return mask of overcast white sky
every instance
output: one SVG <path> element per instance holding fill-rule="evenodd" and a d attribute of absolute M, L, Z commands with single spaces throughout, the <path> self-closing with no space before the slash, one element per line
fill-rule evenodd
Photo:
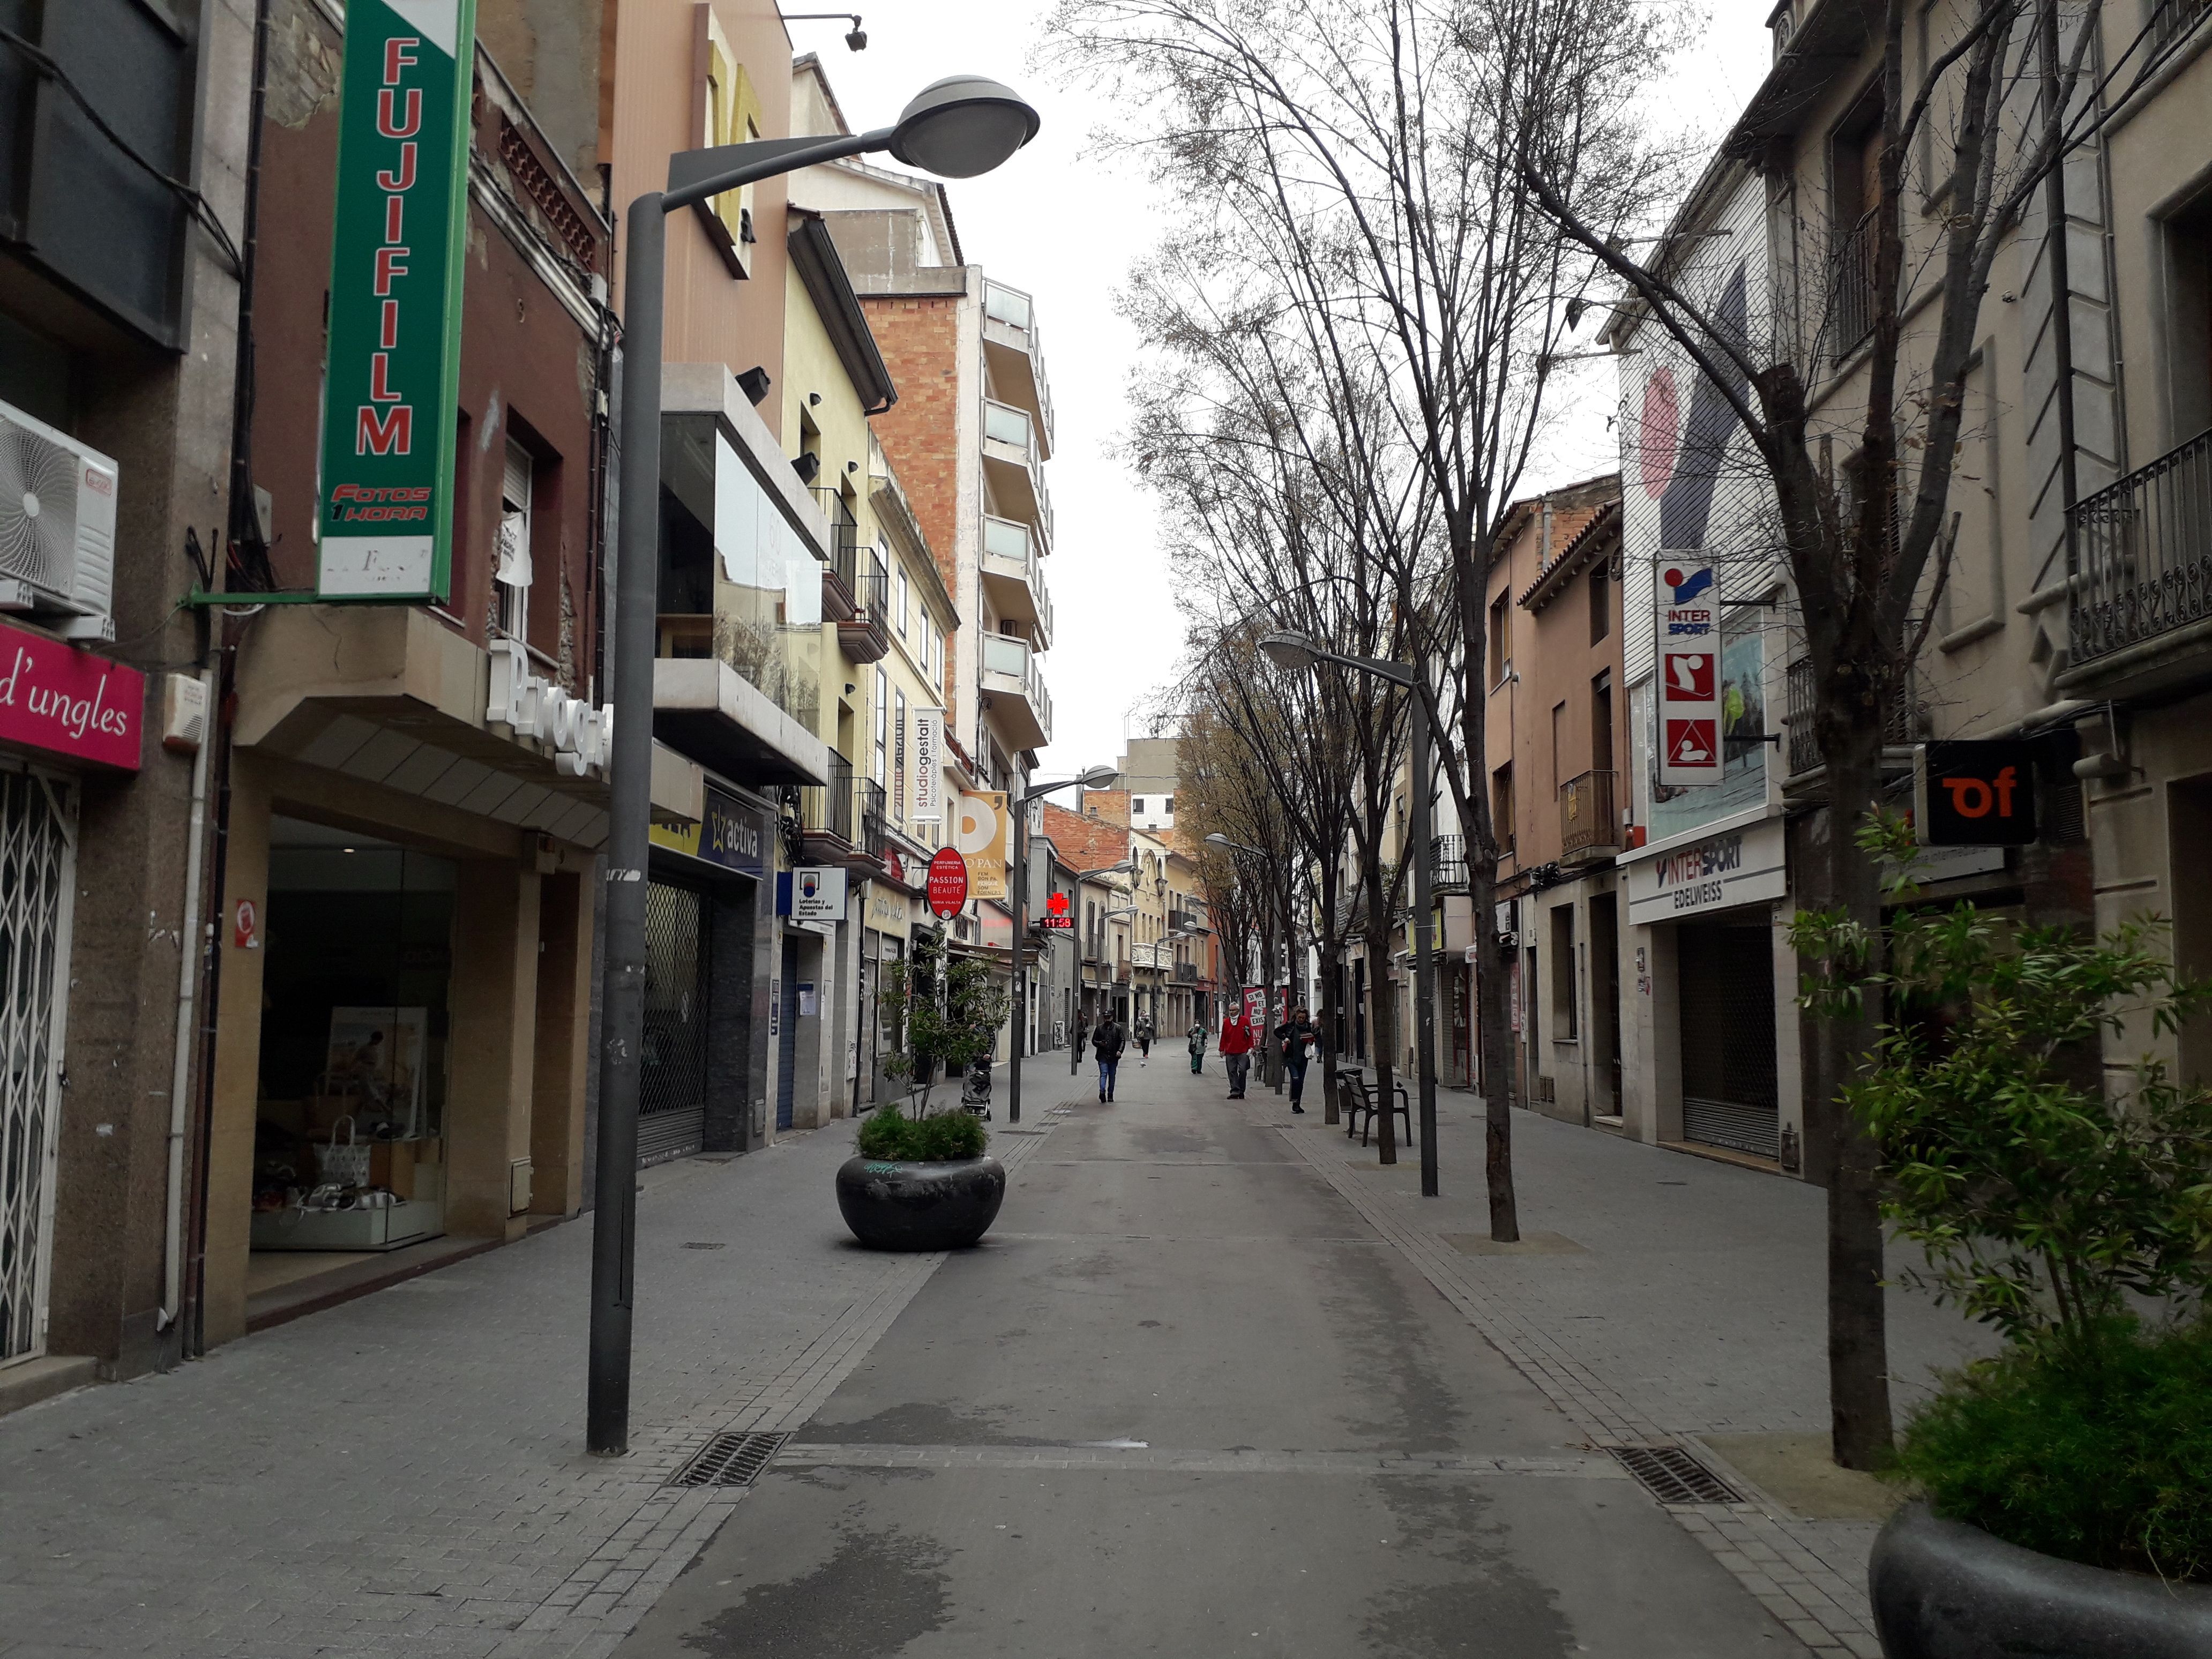
<path fill-rule="evenodd" d="M 1137 709 L 1172 674 L 1182 633 L 1150 501 L 1107 451 L 1126 421 L 1125 386 L 1143 365 L 1142 343 L 1114 312 L 1114 295 L 1133 258 L 1159 234 L 1162 220 L 1147 182 L 1130 172 L 1109 168 L 1089 153 L 1087 136 L 1114 113 L 1103 101 L 1050 86 L 1028 66 L 1046 0 L 890 0 L 861 7 L 870 46 L 856 55 L 842 46 L 845 21 L 790 23 L 795 51 L 820 53 L 848 120 L 857 128 L 889 124 L 911 94 L 936 77 L 962 70 L 989 75 L 1025 91 L 1044 115 L 1039 138 L 997 173 L 951 185 L 951 209 L 967 259 L 1034 296 L 1055 407 L 1057 448 L 1048 468 L 1058 538 L 1046 570 L 1058 626 L 1042 671 L 1054 704 L 1054 741 L 1041 759 L 1047 775 L 1116 761 Z M 1666 80 L 1659 119 L 1719 133 L 1754 88 L 1769 58 L 1764 20 L 1771 1 L 1717 0 L 1696 56 Z M 1532 489 L 1607 470 L 1618 456 L 1604 422 L 1614 403 L 1610 364 L 1578 368 L 1583 392 Z M 813 10 L 834 0 L 790 0 L 794 10 Z"/>

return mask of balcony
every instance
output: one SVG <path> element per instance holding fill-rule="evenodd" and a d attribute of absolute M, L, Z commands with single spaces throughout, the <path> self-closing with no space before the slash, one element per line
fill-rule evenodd
<path fill-rule="evenodd" d="M 980 635 L 981 657 L 980 686 L 992 715 L 1012 750 L 1040 748 L 1050 742 L 1052 727 L 1050 700 L 1027 642 L 1006 634 Z"/>
<path fill-rule="evenodd" d="M 1871 218 L 1838 240 L 1832 257 L 1829 324 L 1831 356 L 1838 359 L 1846 356 L 1870 334 L 1874 325 L 1875 290 L 1874 275 L 1875 239 Z"/>
<path fill-rule="evenodd" d="M 857 663 L 872 663 L 881 659 L 889 650 L 889 580 L 886 565 L 877 548 L 866 547 L 856 550 L 853 613 L 838 623 L 839 644 L 846 657 Z"/>
<path fill-rule="evenodd" d="M 1198 968 L 1196 963 L 1186 961 L 1175 963 L 1173 976 L 1175 982 L 1181 984 L 1196 984 L 1199 980 Z"/>
<path fill-rule="evenodd" d="M 1000 617 L 1029 625 L 1038 649 L 1049 649 L 1053 629 L 1052 608 L 1034 538 L 1027 526 L 1012 520 L 988 515 L 984 518 L 981 573 L 988 597 Z"/>
<path fill-rule="evenodd" d="M 1039 459 L 1049 459 L 1053 446 L 1054 417 L 1030 295 L 993 282 L 985 283 L 982 337 L 993 386 L 1010 399 L 1031 410 L 1037 417 Z"/>
<path fill-rule="evenodd" d="M 1614 793 L 1616 775 L 1613 771 L 1592 769 L 1568 781 L 1559 790 L 1563 860 L 1612 854 L 1620 845 Z"/>
<path fill-rule="evenodd" d="M 2070 666 L 2057 683 L 2068 690 L 2094 683 L 2099 689 L 2149 690 L 2201 673 L 2204 639 L 2212 634 L 2212 430 L 2209 430 L 2077 504 L 2070 514 L 2075 573 L 2069 583 Z M 2177 646 L 2191 647 L 2199 666 L 2174 661 Z"/>
<path fill-rule="evenodd" d="M 1467 890 L 1470 881 L 1466 841 L 1461 835 L 1432 836 L 1430 845 L 1431 888 L 1438 892 Z"/>
<path fill-rule="evenodd" d="M 1051 539 L 1051 509 L 1036 440 L 1036 424 L 1029 413 L 1013 405 L 986 398 L 981 450 L 985 473 L 994 501 L 1005 516 L 1023 521 L 1036 530 L 1041 550 L 1048 550 Z"/>
<path fill-rule="evenodd" d="M 1814 686 L 1810 658 L 1801 658 L 1787 665 L 1787 772 L 1793 777 L 1818 771 L 1823 765 L 1813 723 Z M 1908 682 L 1905 695 L 1893 700 L 1885 721 L 1885 747 L 1903 748 L 1919 742 L 1925 735 L 1924 723 L 1919 714 L 1917 681 Z M 1732 762 L 1735 752 L 1731 747 L 1727 757 Z"/>
<path fill-rule="evenodd" d="M 804 854 L 810 863 L 839 866 L 863 874 L 877 874 L 886 834 L 884 792 L 881 785 L 856 774 L 849 760 L 834 750 L 830 751 L 828 783 L 800 791 Z"/>
<path fill-rule="evenodd" d="M 811 490 L 830 527 L 830 557 L 822 572 L 822 610 L 824 618 L 842 624 L 854 615 L 859 551 L 859 525 L 846 498 L 835 487 L 816 486 Z"/>

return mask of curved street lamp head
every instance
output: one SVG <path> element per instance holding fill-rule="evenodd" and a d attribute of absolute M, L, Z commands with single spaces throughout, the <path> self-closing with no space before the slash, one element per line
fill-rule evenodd
<path fill-rule="evenodd" d="M 1224 834 L 1217 831 L 1209 833 L 1204 839 L 1206 844 L 1222 849 L 1234 852 L 1254 853 L 1255 849 L 1230 838 Z"/>
<path fill-rule="evenodd" d="M 1310 670 L 1321 654 L 1321 648 L 1308 637 L 1291 632 L 1272 632 L 1259 637 L 1258 647 L 1279 667 L 1289 672 L 1298 672 Z"/>
<path fill-rule="evenodd" d="M 888 148 L 901 162 L 942 177 L 965 179 L 995 169 L 1034 137 L 1042 122 L 1037 112 L 1009 87 L 981 76 L 960 75 L 940 79 L 921 91 L 903 109 Z"/>
<path fill-rule="evenodd" d="M 1073 782 L 1087 788 L 1103 788 L 1110 785 L 1119 775 L 1115 769 L 1109 766 L 1099 766 L 1092 768 L 1079 775 Z"/>

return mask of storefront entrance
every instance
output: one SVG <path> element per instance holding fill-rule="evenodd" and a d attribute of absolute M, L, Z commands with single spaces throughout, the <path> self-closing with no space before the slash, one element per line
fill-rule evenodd
<path fill-rule="evenodd" d="M 1774 964 L 1769 928 L 1764 921 L 1752 925 L 1682 924 L 1676 929 L 1683 1130 L 1686 1140 L 1773 1158 L 1778 1155 L 1778 1128 Z"/>
<path fill-rule="evenodd" d="M 76 799 L 73 784 L 21 771 L 0 774 L 0 1365 L 45 1352 L 59 1102 L 59 1059 L 66 1003 L 70 903 L 74 881 Z"/>
<path fill-rule="evenodd" d="M 708 1089 L 708 1013 L 713 985 L 709 929 L 706 923 L 711 899 L 697 889 L 655 880 L 647 883 L 646 921 L 647 973 L 638 1127 L 638 1161 L 641 1167 L 695 1153 L 702 1148 Z"/>
<path fill-rule="evenodd" d="M 422 1242 L 445 1231 L 447 1066 L 457 866 L 452 861 L 358 833 L 279 816 L 270 819 L 267 902 L 259 933 L 266 953 L 253 1154 L 252 1247 L 257 1255 L 295 1252 L 380 1252 Z M 258 1260 L 249 1280 L 257 1291 L 296 1273 Z"/>

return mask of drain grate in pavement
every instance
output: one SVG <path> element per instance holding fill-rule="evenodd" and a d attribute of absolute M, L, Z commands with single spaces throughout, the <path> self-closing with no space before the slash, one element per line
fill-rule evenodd
<path fill-rule="evenodd" d="M 671 1486 L 688 1487 L 711 1486 L 750 1486 L 788 1437 L 785 1433 L 745 1432 L 718 1432 L 669 1480 Z"/>
<path fill-rule="evenodd" d="M 1744 1501 L 1734 1489 L 1688 1452 L 1678 1447 L 1610 1447 L 1613 1456 L 1663 1504 L 1731 1504 Z"/>
<path fill-rule="evenodd" d="M 690 1250 L 719 1250 L 726 1248 L 725 1242 L 713 1242 L 694 1241 L 684 1243 L 680 1248 Z"/>

